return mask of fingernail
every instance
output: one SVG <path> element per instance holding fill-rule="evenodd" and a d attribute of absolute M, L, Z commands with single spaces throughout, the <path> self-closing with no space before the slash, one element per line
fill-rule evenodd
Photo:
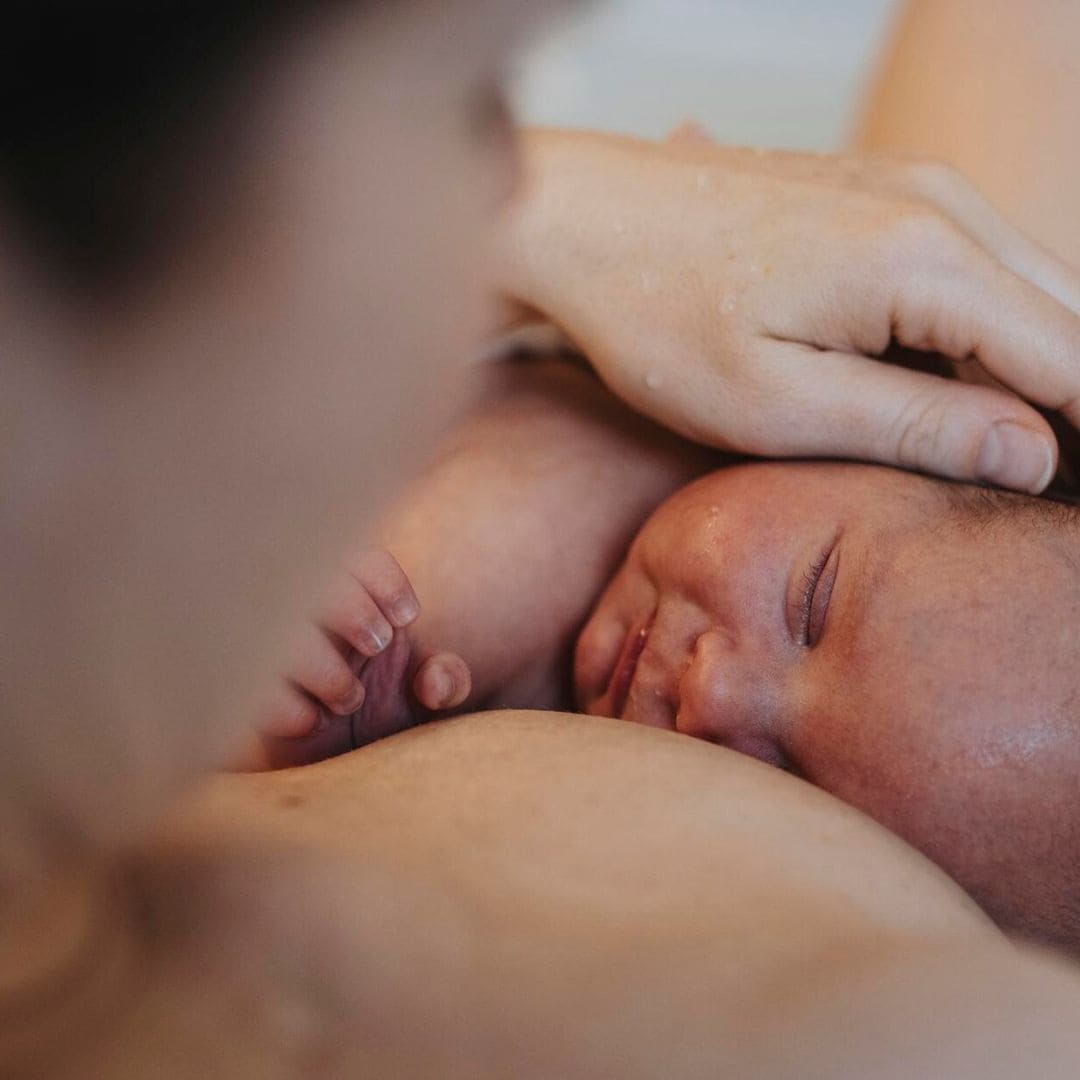
<path fill-rule="evenodd" d="M 369 650 L 373 656 L 384 652 L 389 643 L 390 639 L 390 631 L 388 626 L 386 631 L 369 627 L 367 630 L 369 641 Z"/>
<path fill-rule="evenodd" d="M 1055 465 L 1054 448 L 1044 435 L 1011 421 L 1000 421 L 991 428 L 984 441 L 976 467 L 977 479 L 1016 490 L 1037 494 L 1044 490 L 1052 478 Z"/>
<path fill-rule="evenodd" d="M 366 695 L 366 691 L 363 684 L 358 683 L 349 698 L 342 702 L 342 707 L 349 713 L 355 712 L 364 702 Z"/>
<path fill-rule="evenodd" d="M 409 598 L 401 598 L 393 604 L 391 612 L 393 621 L 397 626 L 401 627 L 407 625 L 415 620 L 419 614 L 419 610 L 415 602 Z"/>
<path fill-rule="evenodd" d="M 433 707 L 442 707 L 449 701 L 453 692 L 453 681 L 445 671 L 438 669 L 431 676 L 430 690 L 433 696 Z"/>

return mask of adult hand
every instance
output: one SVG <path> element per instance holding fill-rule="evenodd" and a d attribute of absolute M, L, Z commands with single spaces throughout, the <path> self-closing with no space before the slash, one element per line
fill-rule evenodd
<path fill-rule="evenodd" d="M 1047 422 L 1019 396 L 1056 410 L 1080 426 L 1080 280 L 1073 271 L 1021 235 L 954 172 L 938 164 L 728 149 L 691 137 L 660 144 L 590 133 L 536 132 L 526 136 L 526 184 L 507 218 L 502 279 L 524 322 L 541 315 L 555 323 L 627 403 L 687 436 L 725 449 L 770 456 L 838 456 L 866 459 L 1035 492 L 1050 482 L 1056 462 L 1057 446 Z M 1016 394 L 874 362 L 892 343 L 962 361 L 973 359 Z"/>

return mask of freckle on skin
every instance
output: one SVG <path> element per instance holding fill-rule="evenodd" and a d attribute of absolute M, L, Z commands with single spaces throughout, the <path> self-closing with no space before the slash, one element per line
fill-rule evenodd
<path fill-rule="evenodd" d="M 284 809 L 292 809 L 304 805 L 305 800 L 301 795 L 291 792 L 285 792 L 278 798 L 279 806 Z"/>

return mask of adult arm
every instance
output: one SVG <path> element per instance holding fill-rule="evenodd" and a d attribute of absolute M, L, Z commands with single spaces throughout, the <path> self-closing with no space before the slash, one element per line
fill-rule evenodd
<path fill-rule="evenodd" d="M 1037 492 L 1053 473 L 1057 448 L 1048 424 L 1020 396 L 1080 421 L 1080 282 L 1068 267 L 1026 239 L 949 168 L 918 162 L 734 150 L 694 139 L 657 143 L 600 134 L 539 131 L 525 137 L 525 184 L 505 223 L 502 280 L 522 322 L 542 316 L 554 322 L 590 360 L 607 384 L 630 404 L 693 439 L 741 452 L 775 456 L 852 456 Z M 881 356 L 892 343 L 961 360 L 973 356 L 1014 392 L 968 385 L 867 360 Z"/>
<path fill-rule="evenodd" d="M 1080 5 L 1044 0 L 1019 5 L 1010 0 L 909 0 L 897 25 L 854 142 L 862 152 L 931 156 L 962 170 L 1005 215 L 1076 269 L 1080 266 L 1080 192 L 1075 181 L 1080 164 Z"/>

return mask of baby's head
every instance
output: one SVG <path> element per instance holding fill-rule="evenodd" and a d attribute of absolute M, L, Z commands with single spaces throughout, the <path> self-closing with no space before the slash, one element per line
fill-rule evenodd
<path fill-rule="evenodd" d="M 693 734 L 789 769 L 875 817 L 945 867 L 1003 926 L 1080 950 L 1080 510 L 1052 502 L 948 484 L 882 468 L 825 464 L 754 464 L 721 471 L 692 484 L 667 502 L 642 529 L 581 634 L 575 662 L 575 688 L 583 709 Z"/>

